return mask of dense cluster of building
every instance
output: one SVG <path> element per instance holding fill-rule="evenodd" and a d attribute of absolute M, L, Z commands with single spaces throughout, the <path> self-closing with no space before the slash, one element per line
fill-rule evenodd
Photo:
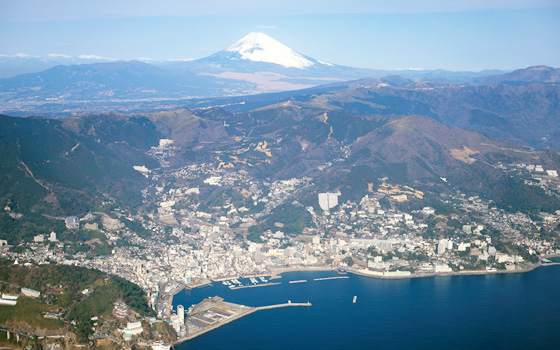
<path fill-rule="evenodd" d="M 269 274 L 276 268 L 330 267 L 346 269 L 359 274 L 389 278 L 426 275 L 524 269 L 531 266 L 542 255 L 559 253 L 555 238 L 545 238 L 538 233 L 559 223 L 559 214 L 542 214 L 537 218 L 521 213 L 509 213 L 481 198 L 460 193 L 441 195 L 438 201 L 445 210 L 426 205 L 413 210 L 398 209 L 400 203 L 413 199 L 421 200 L 425 194 L 411 187 L 392 185 L 382 178 L 378 188 L 368 187 L 360 201 L 339 202 L 341 192 L 317 193 L 317 205 L 305 208 L 314 223 L 297 235 L 287 235 L 281 221 L 272 229 L 256 233 L 256 239 L 247 239 L 249 231 L 264 217 L 311 185 L 313 180 L 306 178 L 277 181 L 258 180 L 241 171 L 204 164 L 191 165 L 180 169 L 166 170 L 165 157 L 173 152 L 172 143 L 165 141 L 151 151 L 164 167 L 158 173 L 139 165 L 138 170 L 151 179 L 151 185 L 142 192 L 147 210 L 132 214 L 118 208 L 109 213 L 90 213 L 84 218 L 70 217 L 65 220 L 68 230 L 86 229 L 103 232 L 111 252 L 108 256 L 79 252 L 69 255 L 67 249 L 72 242 L 58 241 L 56 232 L 38 234 L 33 241 L 25 244 L 29 249 L 15 253 L 7 247 L 0 248 L 0 255 L 11 259 L 30 260 L 40 263 L 52 262 L 91 267 L 123 277 L 141 286 L 147 293 L 160 318 L 170 319 L 179 333 L 185 329 L 184 317 L 171 316 L 169 297 L 186 285 L 200 285 L 216 279 Z M 545 190 L 558 185 L 556 173 L 542 171 L 534 177 Z M 151 234 L 143 235 L 126 225 L 127 221 L 136 223 Z M 133 324 L 122 331 L 127 338 L 141 329 Z M 114 316 L 126 314 L 126 305 L 115 305 Z M 203 192 L 218 196 L 215 202 L 206 197 L 203 205 L 199 197 Z M 515 165 L 514 169 L 527 171 L 527 166 Z"/>

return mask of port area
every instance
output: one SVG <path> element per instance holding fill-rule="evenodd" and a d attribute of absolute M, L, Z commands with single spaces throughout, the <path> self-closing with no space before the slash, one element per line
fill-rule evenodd
<path fill-rule="evenodd" d="M 226 302 L 223 298 L 216 296 L 204 300 L 200 303 L 189 308 L 185 322 L 187 336 L 177 339 L 176 344 L 192 339 L 222 326 L 233 321 L 257 311 L 279 308 L 290 307 L 309 307 L 313 305 L 309 302 L 305 303 L 293 303 L 289 300 L 288 303 L 264 306 L 256 307 L 251 307 L 243 305 Z"/>

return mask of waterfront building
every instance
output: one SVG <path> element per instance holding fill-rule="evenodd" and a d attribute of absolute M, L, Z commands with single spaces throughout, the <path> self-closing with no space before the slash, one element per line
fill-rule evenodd
<path fill-rule="evenodd" d="M 177 313 L 178 319 L 182 326 L 183 324 L 184 326 L 185 317 L 185 313 L 184 306 L 182 305 L 178 305 L 177 308 Z"/>
<path fill-rule="evenodd" d="M 452 269 L 446 264 L 441 262 L 437 262 L 434 266 L 434 271 L 435 273 L 446 272 L 452 272 Z"/>

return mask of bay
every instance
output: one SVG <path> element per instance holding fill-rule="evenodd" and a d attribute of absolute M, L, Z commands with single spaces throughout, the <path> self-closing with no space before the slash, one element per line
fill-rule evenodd
<path fill-rule="evenodd" d="M 174 308 L 181 303 L 186 308 L 208 297 L 219 296 L 230 302 L 251 306 L 259 306 L 292 302 L 312 302 L 312 307 L 294 307 L 259 311 L 189 341 L 177 345 L 176 349 L 356 349 L 486 349 L 490 348 L 529 349 L 560 349 L 560 266 L 539 267 L 529 273 L 473 276 L 442 276 L 425 278 L 386 280 L 348 274 L 348 279 L 312 281 L 319 277 L 340 276 L 335 272 L 296 272 L 284 273 L 282 278 L 273 282 L 283 282 L 277 286 L 231 290 L 220 283 L 205 287 L 183 291 L 176 295 L 173 302 Z M 293 284 L 287 282 L 304 279 L 310 282 Z M 353 296 L 357 296 L 357 303 L 352 303 Z"/>

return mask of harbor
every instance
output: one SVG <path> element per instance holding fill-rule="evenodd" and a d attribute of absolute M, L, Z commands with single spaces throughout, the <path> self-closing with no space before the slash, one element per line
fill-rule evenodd
<path fill-rule="evenodd" d="M 260 275 L 262 276 L 245 277 L 249 279 L 249 282 L 245 281 L 243 282 L 238 279 L 239 278 L 225 279 L 220 282 L 225 286 L 232 290 L 260 287 L 271 286 L 277 285 L 282 283 L 272 283 L 268 280 L 266 275 Z"/>

